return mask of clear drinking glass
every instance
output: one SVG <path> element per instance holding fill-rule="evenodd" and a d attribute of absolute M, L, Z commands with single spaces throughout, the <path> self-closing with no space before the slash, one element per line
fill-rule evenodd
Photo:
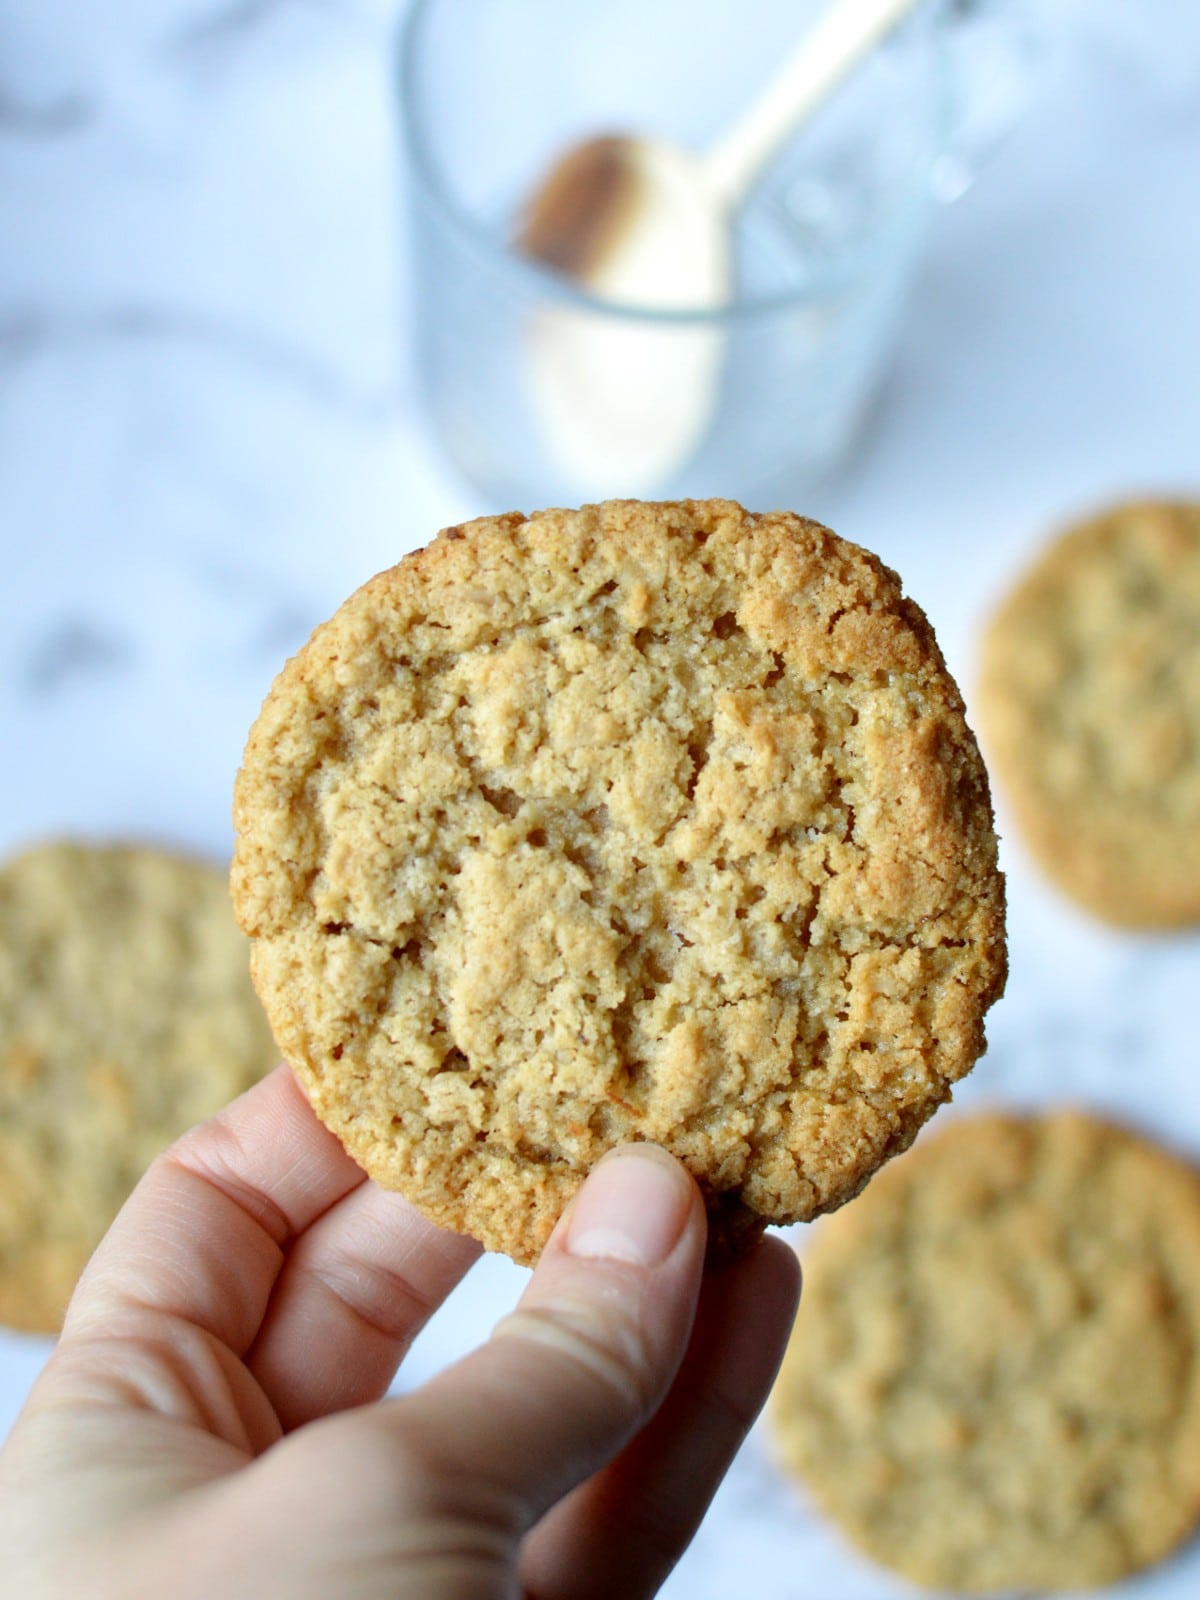
<path fill-rule="evenodd" d="M 979 145 L 988 143 L 1013 109 L 1013 45 L 1026 42 L 1004 6 L 929 3 L 916 9 L 787 143 L 734 216 L 735 289 L 729 303 L 707 312 L 665 311 L 607 304 L 517 251 L 513 237 L 524 203 L 556 160 L 573 145 L 605 132 L 660 136 L 703 151 L 734 122 L 822 9 L 801 0 L 413 0 L 402 39 L 398 92 L 410 173 L 413 312 L 418 369 L 431 424 L 454 464 L 495 505 L 539 505 L 613 496 L 731 495 L 753 505 L 799 502 L 850 450 L 885 365 L 937 202 L 965 186 Z M 592 429 L 588 384 L 546 386 L 537 344 L 572 329 L 608 360 L 606 403 L 613 404 L 613 367 L 620 374 L 618 432 Z M 997 104 L 963 106 L 963 35 L 995 14 L 984 77 Z"/>

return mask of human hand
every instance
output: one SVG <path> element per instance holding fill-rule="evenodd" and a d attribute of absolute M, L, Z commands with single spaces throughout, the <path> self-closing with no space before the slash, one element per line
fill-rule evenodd
<path fill-rule="evenodd" d="M 61 1339 L 0 1456 L 0 1591 L 29 1600 L 159 1600 L 329 1600 L 584 1600 L 652 1595 L 690 1538 L 775 1376 L 800 1286 L 793 1252 L 771 1238 L 734 1263 L 702 1275 L 706 1223 L 698 1192 L 679 1164 L 652 1146 L 629 1146 L 600 1163 L 553 1234 L 517 1308 L 483 1346 L 415 1391 L 377 1404 L 414 1336 L 479 1254 L 474 1242 L 436 1229 L 399 1197 L 371 1185 L 314 1116 L 288 1069 L 282 1067 L 214 1120 L 195 1129 L 152 1166 L 93 1259 L 72 1302 Z"/>

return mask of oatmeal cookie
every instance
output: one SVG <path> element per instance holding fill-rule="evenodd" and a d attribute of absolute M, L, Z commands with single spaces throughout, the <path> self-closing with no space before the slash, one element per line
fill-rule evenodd
<path fill-rule="evenodd" d="M 451 530 L 358 590 L 280 674 L 251 733 L 236 791 L 235 908 L 253 942 L 252 971 L 281 1046 L 322 1118 L 375 1180 L 401 1191 L 434 1220 L 529 1263 L 592 1163 L 626 1139 L 660 1141 L 696 1174 L 720 1233 L 733 1236 L 837 1207 L 914 1134 L 983 1050 L 983 1015 L 1004 984 L 1003 897 L 984 768 L 928 623 L 886 567 L 818 525 L 787 514 L 751 515 L 732 502 L 625 503 L 487 518 Z"/>
<path fill-rule="evenodd" d="M 224 874 L 213 866 L 143 846 L 119 847 L 57 842 L 30 849 L 0 867 L 0 1322 L 30 1331 L 56 1331 L 80 1270 L 150 1160 L 179 1134 L 252 1084 L 279 1059 L 250 980 L 246 944 L 233 919 Z"/>
<path fill-rule="evenodd" d="M 911 1581 L 956 1594 L 1031 1592 L 1103 1586 L 1163 1557 L 1191 1532 L 1200 1516 L 1200 1180 L 1189 1166 L 1142 1138 L 1074 1111 L 1034 1116 L 985 1115 L 941 1128 L 883 1173 L 854 1205 L 820 1226 L 806 1256 L 804 1302 L 769 1410 L 781 1459 L 857 1547 Z"/>
<path fill-rule="evenodd" d="M 1163 928 L 1200 923 L 1200 504 L 1137 503 L 1119 507 L 1070 530 L 1049 547 L 997 613 L 985 639 L 980 708 L 984 736 L 1025 841 L 1047 875 L 1082 906 L 1109 922 L 1132 927 Z"/>

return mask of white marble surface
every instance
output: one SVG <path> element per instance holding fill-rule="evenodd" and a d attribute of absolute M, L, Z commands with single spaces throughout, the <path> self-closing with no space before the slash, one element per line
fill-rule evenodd
<path fill-rule="evenodd" d="M 396 0 L 4 0 L 0 7 L 0 851 L 54 831 L 152 836 L 222 853 L 229 848 L 229 793 L 244 734 L 275 668 L 353 585 L 448 522 L 487 508 L 449 475 L 425 433 L 410 371 L 404 222 L 388 82 Z M 1200 11 L 1164 0 L 1051 7 L 1056 31 L 1026 119 L 973 190 L 939 221 L 889 386 L 853 469 L 804 508 L 891 560 L 932 617 L 970 698 L 976 626 L 1003 582 L 1056 520 L 1126 491 L 1199 490 L 1200 236 L 1193 223 L 1200 168 Z M 1200 1156 L 1200 1094 L 1193 1015 L 1200 956 L 1197 940 L 1118 937 L 1079 917 L 1040 882 L 1008 832 L 1012 982 L 990 1025 L 992 1046 L 958 1103 L 1076 1101 L 1120 1111 Z M 851 1558 L 771 1471 L 758 1436 L 743 1455 L 667 1594 L 713 1600 L 753 1589 L 759 1600 L 882 1600 L 901 1591 Z M 410 1370 L 416 1379 L 481 1337 L 511 1301 L 522 1275 L 495 1259 L 482 1266 L 419 1343 Z M 46 1345 L 0 1337 L 0 1428 L 8 1426 Z M 1120 1591 L 1131 1597 L 1200 1593 L 1200 1549 Z"/>

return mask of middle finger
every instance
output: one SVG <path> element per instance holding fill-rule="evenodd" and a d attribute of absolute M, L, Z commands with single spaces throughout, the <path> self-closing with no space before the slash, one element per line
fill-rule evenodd
<path fill-rule="evenodd" d="M 296 1241 L 278 1278 L 261 1329 L 245 1361 L 274 1406 L 285 1431 L 324 1415 L 379 1399 L 417 1334 L 481 1253 L 475 1240 L 437 1228 L 400 1195 L 366 1182 L 334 1206 Z"/>

